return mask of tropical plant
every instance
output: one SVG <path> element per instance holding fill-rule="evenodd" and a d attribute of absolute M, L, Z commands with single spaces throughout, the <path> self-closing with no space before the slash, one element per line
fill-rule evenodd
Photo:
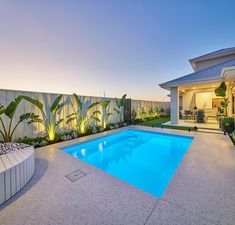
<path fill-rule="evenodd" d="M 148 112 L 149 117 L 152 118 L 154 117 L 155 113 L 154 108 L 151 106 Z"/>
<path fill-rule="evenodd" d="M 58 115 L 59 115 L 65 103 L 61 103 L 61 100 L 63 96 L 64 95 L 60 94 L 56 98 L 52 104 L 49 109 L 49 111 L 45 108 L 41 102 L 37 100 L 27 96 L 22 96 L 22 98 L 34 105 L 39 109 L 41 113 L 41 118 L 40 116 L 33 113 L 28 113 L 24 115 L 25 119 L 27 119 L 28 123 L 39 123 L 43 125 L 48 136 L 48 140 L 50 141 L 54 141 L 56 136 L 56 127 L 65 119 L 58 119 Z"/>
<path fill-rule="evenodd" d="M 165 116 L 165 109 L 162 107 L 161 106 L 160 112 L 160 116 Z"/>
<path fill-rule="evenodd" d="M 146 116 L 147 113 L 145 112 L 144 107 L 142 107 L 140 112 L 139 113 L 140 116 L 142 120 L 145 120 Z"/>
<path fill-rule="evenodd" d="M 154 113 L 155 117 L 159 117 L 160 113 L 160 110 L 158 106 L 157 105 L 154 109 Z"/>
<path fill-rule="evenodd" d="M 4 107 L 1 103 L 0 106 L 0 123 L 2 127 L 0 130 L 0 133 L 2 137 L 4 142 L 11 142 L 12 140 L 13 135 L 20 123 L 24 121 L 26 118 L 25 116 L 26 114 L 21 115 L 18 121 L 15 125 L 13 125 L 13 121 L 16 111 L 22 100 L 22 98 L 23 97 L 19 96 L 16 98 L 11 102 L 9 104 L 7 107 Z M 2 117 L 4 114 L 9 121 L 10 122 L 4 123 L 4 119 Z"/>
<path fill-rule="evenodd" d="M 68 119 L 66 123 L 74 123 L 75 128 L 78 132 L 82 134 L 86 133 L 86 132 L 88 128 L 88 121 L 89 119 L 94 120 L 100 122 L 100 120 L 97 116 L 97 114 L 101 114 L 101 112 L 97 110 L 98 111 L 94 111 L 90 117 L 88 115 L 90 111 L 91 110 L 100 103 L 98 102 L 93 103 L 88 106 L 85 106 L 80 99 L 77 94 L 74 93 L 73 96 L 75 104 L 71 103 L 74 112 L 67 116 L 67 120 Z"/>
<path fill-rule="evenodd" d="M 227 87 L 224 81 L 222 81 L 219 87 L 216 88 L 215 91 L 216 96 L 224 98 L 223 99 L 221 103 L 221 106 L 224 111 L 225 116 L 227 116 L 227 108 L 229 104 L 230 100 L 229 102 L 229 98 L 226 97 L 226 93 Z"/>
<path fill-rule="evenodd" d="M 132 109 L 131 116 L 131 121 L 134 122 L 137 116 L 137 113 L 135 109 Z"/>
<path fill-rule="evenodd" d="M 222 122 L 222 126 L 223 130 L 230 134 L 231 133 L 235 130 L 234 122 L 234 118 L 230 117 L 225 117 Z"/>
<path fill-rule="evenodd" d="M 117 114 L 118 114 L 119 118 L 119 123 L 122 123 L 124 111 L 125 102 L 126 98 L 126 94 L 122 96 L 121 99 L 119 99 L 115 98 L 115 103 L 116 101 L 117 108 L 114 108 L 114 112 L 115 110 Z"/>
<path fill-rule="evenodd" d="M 109 117 L 113 115 L 114 114 L 109 112 L 110 100 L 104 99 L 100 101 L 100 104 L 102 108 L 102 126 L 105 130 L 107 126 L 108 125 Z"/>

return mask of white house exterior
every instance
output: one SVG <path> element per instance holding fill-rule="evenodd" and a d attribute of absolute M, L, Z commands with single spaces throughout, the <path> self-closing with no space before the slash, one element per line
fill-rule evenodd
<path fill-rule="evenodd" d="M 225 81 L 227 86 L 227 96 L 229 99 L 228 116 L 233 116 L 235 111 L 235 107 L 234 100 L 235 92 L 233 92 L 235 85 L 235 47 L 231 48 L 224 49 L 194 58 L 189 60 L 193 68 L 194 72 L 185 76 L 180 77 L 176 79 L 160 84 L 161 87 L 170 91 L 171 103 L 171 124 L 175 125 L 179 124 L 179 113 L 183 110 L 192 110 L 195 108 L 204 110 L 208 117 L 208 119 L 210 115 L 215 115 L 222 99 L 214 94 L 214 89 L 220 85 L 221 81 Z"/>

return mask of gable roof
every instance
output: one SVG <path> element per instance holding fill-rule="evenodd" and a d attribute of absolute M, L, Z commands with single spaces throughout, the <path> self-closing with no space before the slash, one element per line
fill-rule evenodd
<path fill-rule="evenodd" d="M 191 62 L 197 62 L 213 58 L 222 57 L 220 56 L 225 56 L 233 54 L 235 54 L 235 47 L 233 47 L 229 48 L 223 49 L 209 53 L 195 58 L 188 60 Z"/>
<path fill-rule="evenodd" d="M 221 81 L 222 79 L 222 75 L 221 73 L 223 68 L 234 66 L 235 66 L 235 59 L 233 59 L 228 61 L 227 61 L 213 66 L 206 69 L 201 70 L 181 77 L 161 84 L 159 85 L 163 88 L 168 89 L 171 87 L 175 87 L 184 84 L 197 83 L 211 81 Z"/>

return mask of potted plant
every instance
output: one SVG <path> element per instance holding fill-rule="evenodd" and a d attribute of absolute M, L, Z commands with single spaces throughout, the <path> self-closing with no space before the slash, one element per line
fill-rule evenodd
<path fill-rule="evenodd" d="M 227 109 L 229 104 L 229 100 L 226 96 L 226 93 L 227 87 L 224 81 L 222 82 L 221 82 L 220 86 L 215 89 L 215 92 L 216 96 L 224 98 L 223 99 L 221 103 L 221 107 L 223 110 L 226 117 L 227 115 Z"/>
<path fill-rule="evenodd" d="M 223 121 L 224 117 L 227 117 L 227 110 L 229 103 L 229 98 L 226 97 L 226 93 L 227 87 L 224 81 L 222 82 L 221 82 L 220 86 L 215 89 L 215 92 L 216 96 L 224 98 L 223 99 L 221 103 L 221 107 L 218 107 L 219 124 L 219 127 L 223 129 Z"/>
<path fill-rule="evenodd" d="M 222 127 L 223 131 L 228 133 L 228 134 L 232 133 L 235 129 L 234 124 L 234 118 L 230 117 L 225 117 L 222 121 Z"/>

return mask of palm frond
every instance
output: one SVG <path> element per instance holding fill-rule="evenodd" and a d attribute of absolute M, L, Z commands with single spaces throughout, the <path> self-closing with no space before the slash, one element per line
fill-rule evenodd
<path fill-rule="evenodd" d="M 82 110 L 82 103 L 80 99 L 77 94 L 74 93 L 73 96 L 77 105 L 77 107 L 80 109 L 78 110 Z"/>
<path fill-rule="evenodd" d="M 53 113 L 57 111 L 58 111 L 58 107 L 61 100 L 63 96 L 62 94 L 61 94 L 57 96 L 50 108 L 50 111 Z"/>

